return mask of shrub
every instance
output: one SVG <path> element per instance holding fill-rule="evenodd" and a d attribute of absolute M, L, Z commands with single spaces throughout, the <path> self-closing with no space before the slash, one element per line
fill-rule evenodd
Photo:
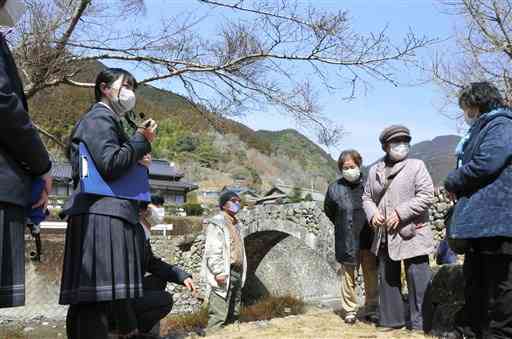
<path fill-rule="evenodd" d="M 311 193 L 309 193 L 304 197 L 304 201 L 313 201 L 313 197 L 312 197 Z"/>
<path fill-rule="evenodd" d="M 196 150 L 198 146 L 199 142 L 199 140 L 193 136 L 187 135 L 186 136 L 182 137 L 177 140 L 176 147 L 178 152 L 192 152 Z"/>
<path fill-rule="evenodd" d="M 302 192 L 300 188 L 295 186 L 289 198 L 291 203 L 297 203 L 303 201 L 302 196 Z"/>
<path fill-rule="evenodd" d="M 173 229 L 170 234 L 176 235 L 198 234 L 203 231 L 203 217 L 184 217 L 172 216 L 170 217 L 166 217 L 165 222 L 173 225 Z"/>
<path fill-rule="evenodd" d="M 241 311 L 241 321 L 248 322 L 262 320 L 269 320 L 273 318 L 279 318 L 304 313 L 304 307 L 305 305 L 303 301 L 291 296 L 276 297 L 274 296 L 268 296 L 251 305 L 243 307 Z"/>
<path fill-rule="evenodd" d="M 192 203 L 188 203 L 184 205 L 185 212 L 186 212 L 188 216 L 199 216 L 203 215 L 204 210 L 201 204 Z"/>
<path fill-rule="evenodd" d="M 242 307 L 240 317 L 240 322 L 247 322 L 263 320 L 269 320 L 273 318 L 277 318 L 300 314 L 304 313 L 304 302 L 291 296 L 278 297 L 270 296 L 262 299 L 251 305 Z M 206 328 L 208 320 L 208 309 L 205 303 L 200 310 L 194 313 L 181 315 L 173 315 L 169 317 L 162 322 L 162 328 L 165 334 L 167 332 L 174 334 L 179 333 L 185 333 L 195 331 Z"/>
<path fill-rule="evenodd" d="M 198 193 L 197 191 L 193 191 L 188 193 L 187 194 L 187 199 L 186 201 L 191 204 L 199 204 L 199 198 Z"/>
<path fill-rule="evenodd" d="M 183 333 L 192 332 L 206 327 L 208 322 L 208 309 L 206 304 L 198 311 L 193 313 L 180 315 L 173 315 L 162 321 L 162 329 L 165 333 L 167 332 L 175 334 L 176 333 Z"/>

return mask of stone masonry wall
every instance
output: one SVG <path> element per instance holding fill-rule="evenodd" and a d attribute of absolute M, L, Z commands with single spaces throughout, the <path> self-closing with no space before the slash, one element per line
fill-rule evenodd
<path fill-rule="evenodd" d="M 448 198 L 444 189 L 436 189 L 434 203 L 432 207 L 429 212 L 429 224 L 434 233 L 434 240 L 437 242 L 445 238 L 445 227 L 444 218 L 448 210 L 453 204 Z"/>
<path fill-rule="evenodd" d="M 323 213 L 322 208 L 315 203 L 304 203 L 306 204 L 273 205 L 256 208 L 242 213 L 240 217 L 244 224 L 257 229 L 261 223 L 268 222 L 274 223 L 276 229 L 280 229 L 279 224 L 286 223 L 295 224 L 304 229 L 306 234 L 302 240 L 307 243 L 313 237 L 317 237 L 316 244 L 308 244 L 315 246 L 319 254 L 332 253 L 334 247 L 332 226 Z M 170 263 L 176 264 L 193 274 L 193 278 L 201 287 L 201 297 L 207 299 L 208 292 L 205 283 L 201 281 L 200 273 L 204 248 L 204 234 L 199 234 L 181 236 L 153 236 L 151 241 L 155 254 L 160 256 Z M 445 237 L 444 217 L 451 204 L 443 190 L 437 189 L 435 195 L 435 202 L 429 213 L 430 215 L 429 224 L 434 232 L 434 240 L 439 241 Z M 183 287 L 168 283 L 168 290 L 173 293 L 175 304 L 173 308 L 173 313 L 181 313 L 196 310 L 200 307 L 201 302 L 195 298 Z M 251 249 L 247 249 L 248 253 L 261 253 L 268 249 L 262 249 L 259 245 Z M 265 236 L 262 236 L 255 244 L 264 242 Z M 266 237 L 271 238 L 276 236 L 269 233 Z M 258 263 L 263 258 L 258 258 L 254 264 Z M 330 262 L 335 258 L 325 258 Z M 246 233 L 252 230 L 247 228 Z"/>

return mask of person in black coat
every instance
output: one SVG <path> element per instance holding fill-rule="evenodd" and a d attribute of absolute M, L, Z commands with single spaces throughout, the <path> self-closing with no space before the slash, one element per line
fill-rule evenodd
<path fill-rule="evenodd" d="M 52 188 L 52 180 L 48 173 L 51 168 L 51 162 L 46 149 L 29 117 L 27 102 L 17 68 L 8 46 L 4 35 L 0 33 L 0 189 L 0 307 L 23 306 L 25 302 L 24 237 L 26 210 L 30 202 L 32 181 L 36 178 L 43 178 L 44 186 L 38 202 L 33 206 L 46 208 L 49 194 Z M 0 1 L 0 26 L 12 26 L 22 13 L 23 1 Z"/>
<path fill-rule="evenodd" d="M 164 216 L 163 199 L 157 196 L 152 196 L 152 200 L 151 204 L 142 204 L 141 209 L 140 227 L 145 233 L 144 241 L 140 245 L 143 249 L 144 254 L 143 267 L 142 271 L 146 274 L 143 281 L 144 296 L 141 298 L 132 299 L 131 303 L 137 322 L 137 326 L 139 333 L 144 334 L 151 332 L 159 332 L 159 326 L 154 327 L 162 319 L 170 313 L 173 305 L 173 299 L 171 294 L 165 290 L 167 283 L 179 284 L 185 286 L 194 294 L 197 292 L 191 275 L 175 265 L 168 264 L 158 257 L 154 255 L 150 241 L 150 231 L 153 226 L 163 223 Z"/>
<path fill-rule="evenodd" d="M 75 190 L 64 206 L 62 214 L 68 217 L 63 269 L 59 303 L 69 305 L 67 320 L 67 332 L 69 338 L 107 338 L 111 317 L 116 316 L 114 323 L 119 334 L 126 335 L 136 331 L 134 315 L 129 312 L 129 299 L 143 296 L 143 275 L 142 266 L 143 254 L 138 244 L 143 240 L 144 235 L 139 226 L 139 207 L 136 201 L 88 194 Z M 134 135 L 128 137 L 121 125 L 121 115 L 134 108 L 135 100 L 136 79 L 128 72 L 117 68 L 109 68 L 100 72 L 96 79 L 95 90 L 96 103 L 82 117 L 75 126 L 71 134 L 69 152 L 72 168 L 74 188 L 77 188 L 80 180 L 79 169 L 79 144 L 84 142 L 103 180 L 110 181 L 122 177 L 134 166 L 139 163 L 149 166 L 148 155 L 151 151 L 151 143 L 155 137 L 156 123 L 150 120 L 138 129 Z"/>
<path fill-rule="evenodd" d="M 362 156 L 355 150 L 342 151 L 338 161 L 339 170 L 342 174 L 341 178 L 330 184 L 324 202 L 324 210 L 326 215 L 335 226 L 335 251 L 336 259 L 341 265 L 339 272 L 341 276 L 342 306 L 346 323 L 351 324 L 355 323 L 357 310 L 356 281 L 358 266 L 362 266 L 366 293 L 365 302 L 365 312 L 370 321 L 376 321 L 375 317 L 377 305 L 377 283 L 376 258 L 370 251 L 373 233 L 368 224 L 362 205 L 362 198 L 364 187 L 364 181 L 361 174 Z"/>

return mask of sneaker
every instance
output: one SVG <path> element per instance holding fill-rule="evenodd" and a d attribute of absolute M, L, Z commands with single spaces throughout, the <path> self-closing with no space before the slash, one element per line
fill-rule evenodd
<path fill-rule="evenodd" d="M 441 339 L 464 339 L 468 338 L 456 331 L 453 331 L 451 332 L 446 332 L 441 334 L 438 338 Z"/>
<path fill-rule="evenodd" d="M 377 331 L 380 332 L 387 333 L 385 332 L 390 332 L 403 329 L 406 326 L 389 327 L 377 326 Z"/>
<path fill-rule="evenodd" d="M 357 319 L 356 320 L 356 315 L 351 313 L 351 314 L 346 315 L 344 319 L 345 323 L 351 325 L 355 324 Z"/>

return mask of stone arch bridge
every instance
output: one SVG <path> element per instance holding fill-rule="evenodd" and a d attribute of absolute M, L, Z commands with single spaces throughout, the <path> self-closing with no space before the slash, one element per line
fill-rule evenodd
<path fill-rule="evenodd" d="M 324 214 L 321 206 L 314 202 L 280 205 L 269 205 L 259 206 L 241 213 L 240 218 L 244 226 L 242 231 L 244 236 L 248 261 L 248 278 L 244 293 L 244 297 L 256 299 L 266 294 L 283 295 L 290 294 L 308 301 L 319 300 L 338 299 L 340 294 L 339 283 L 336 273 L 337 266 L 334 253 L 334 227 Z"/>

